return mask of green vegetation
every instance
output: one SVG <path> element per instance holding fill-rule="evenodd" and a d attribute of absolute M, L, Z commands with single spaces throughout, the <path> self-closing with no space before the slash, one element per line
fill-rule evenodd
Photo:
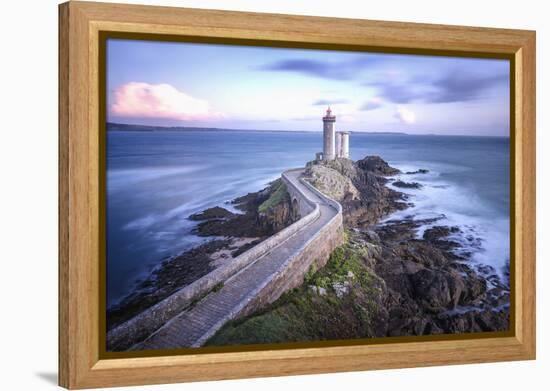
<path fill-rule="evenodd" d="M 349 247 L 344 245 L 339 247 L 334 250 L 326 266 L 318 272 L 313 274 L 308 279 L 306 274 L 305 284 L 309 285 L 313 285 L 327 289 L 330 289 L 334 283 L 344 283 L 350 279 L 359 283 L 362 288 L 368 289 L 370 285 L 372 273 L 365 267 L 360 255 L 357 251 L 350 251 Z"/>
<path fill-rule="evenodd" d="M 281 180 L 274 182 L 273 186 L 275 187 L 274 191 L 271 191 L 271 196 L 258 207 L 258 212 L 263 213 L 267 212 L 271 208 L 279 204 L 284 201 L 287 195 L 287 187 Z"/>
<path fill-rule="evenodd" d="M 291 342 L 356 338 L 376 336 L 377 319 L 380 315 L 380 303 L 385 293 L 385 285 L 368 266 L 369 262 L 365 257 L 370 253 L 363 244 L 347 242 L 335 250 L 325 266 L 316 272 L 312 267 L 307 273 L 301 286 L 284 294 L 270 306 L 247 317 L 230 322 L 208 341 L 206 345 L 223 345 Z"/>

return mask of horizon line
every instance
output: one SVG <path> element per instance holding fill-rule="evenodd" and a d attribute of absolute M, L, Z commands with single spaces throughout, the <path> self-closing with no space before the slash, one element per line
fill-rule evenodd
<path fill-rule="evenodd" d="M 193 129 L 201 129 L 205 131 L 232 131 L 255 132 L 274 132 L 297 133 L 322 133 L 322 130 L 303 130 L 297 129 L 293 130 L 275 129 L 252 129 L 232 128 L 228 128 L 197 126 L 187 126 L 179 125 L 173 126 L 159 125 L 137 124 L 116 122 L 106 121 L 106 130 L 109 130 L 109 125 L 134 127 L 153 128 L 157 128 L 175 131 L 176 130 L 183 131 Z M 510 135 L 482 135 L 460 134 L 441 134 L 430 132 L 432 133 L 409 133 L 401 131 L 375 131 L 353 130 L 346 130 L 351 133 L 374 134 L 387 134 L 400 135 L 417 136 L 468 137 L 485 137 L 506 138 L 510 138 Z M 122 130 L 110 130 L 113 131 L 124 131 Z"/>

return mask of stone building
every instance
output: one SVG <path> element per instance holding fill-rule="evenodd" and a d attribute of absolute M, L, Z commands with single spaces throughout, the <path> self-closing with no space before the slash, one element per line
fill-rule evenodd
<path fill-rule="evenodd" d="M 336 157 L 339 158 L 344 158 L 349 159 L 349 132 L 345 131 L 340 131 L 336 132 Z"/>

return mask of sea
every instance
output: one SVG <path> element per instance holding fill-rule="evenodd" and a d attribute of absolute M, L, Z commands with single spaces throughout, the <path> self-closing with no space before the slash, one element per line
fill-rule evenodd
<path fill-rule="evenodd" d="M 115 305 L 165 259 L 189 249 L 211 238 L 201 238 L 191 233 L 197 223 L 187 219 L 190 215 L 214 206 L 221 206 L 234 211 L 228 202 L 237 197 L 263 188 L 287 169 L 302 167 L 322 149 L 322 132 L 306 132 L 212 130 L 158 131 L 109 131 L 107 135 L 106 216 L 107 270 L 107 306 Z M 419 237 L 432 225 L 458 226 L 462 231 L 452 239 L 461 242 L 462 250 L 471 253 L 471 262 L 491 266 L 501 279 L 506 280 L 510 254 L 510 139 L 506 137 L 484 137 L 359 133 L 350 134 L 350 159 L 358 160 L 368 155 L 377 155 L 404 173 L 427 168 L 428 174 L 398 174 L 395 179 L 421 183 L 421 189 L 396 189 L 409 195 L 409 200 L 414 206 L 386 217 L 385 221 L 404 218 L 423 219 L 439 218 L 436 222 L 422 226 L 417 233 Z"/>

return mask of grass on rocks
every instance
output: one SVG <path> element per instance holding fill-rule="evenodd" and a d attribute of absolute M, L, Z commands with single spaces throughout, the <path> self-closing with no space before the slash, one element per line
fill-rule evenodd
<path fill-rule="evenodd" d="M 267 212 L 271 208 L 283 202 L 286 198 L 287 192 L 287 188 L 285 184 L 281 181 L 277 181 L 275 184 L 277 187 L 275 191 L 271 193 L 270 197 L 261 204 L 258 208 L 258 212 L 263 213 Z"/>
<path fill-rule="evenodd" d="M 276 301 L 268 307 L 249 316 L 228 323 L 206 343 L 210 346 L 307 341 L 369 337 L 375 335 L 373 319 L 378 310 L 380 294 L 385 287 L 379 278 L 371 271 L 365 258 L 370 252 L 362 245 L 347 240 L 344 244 L 335 250 L 325 266 L 319 270 L 309 270 L 301 286 L 285 293 Z"/>

